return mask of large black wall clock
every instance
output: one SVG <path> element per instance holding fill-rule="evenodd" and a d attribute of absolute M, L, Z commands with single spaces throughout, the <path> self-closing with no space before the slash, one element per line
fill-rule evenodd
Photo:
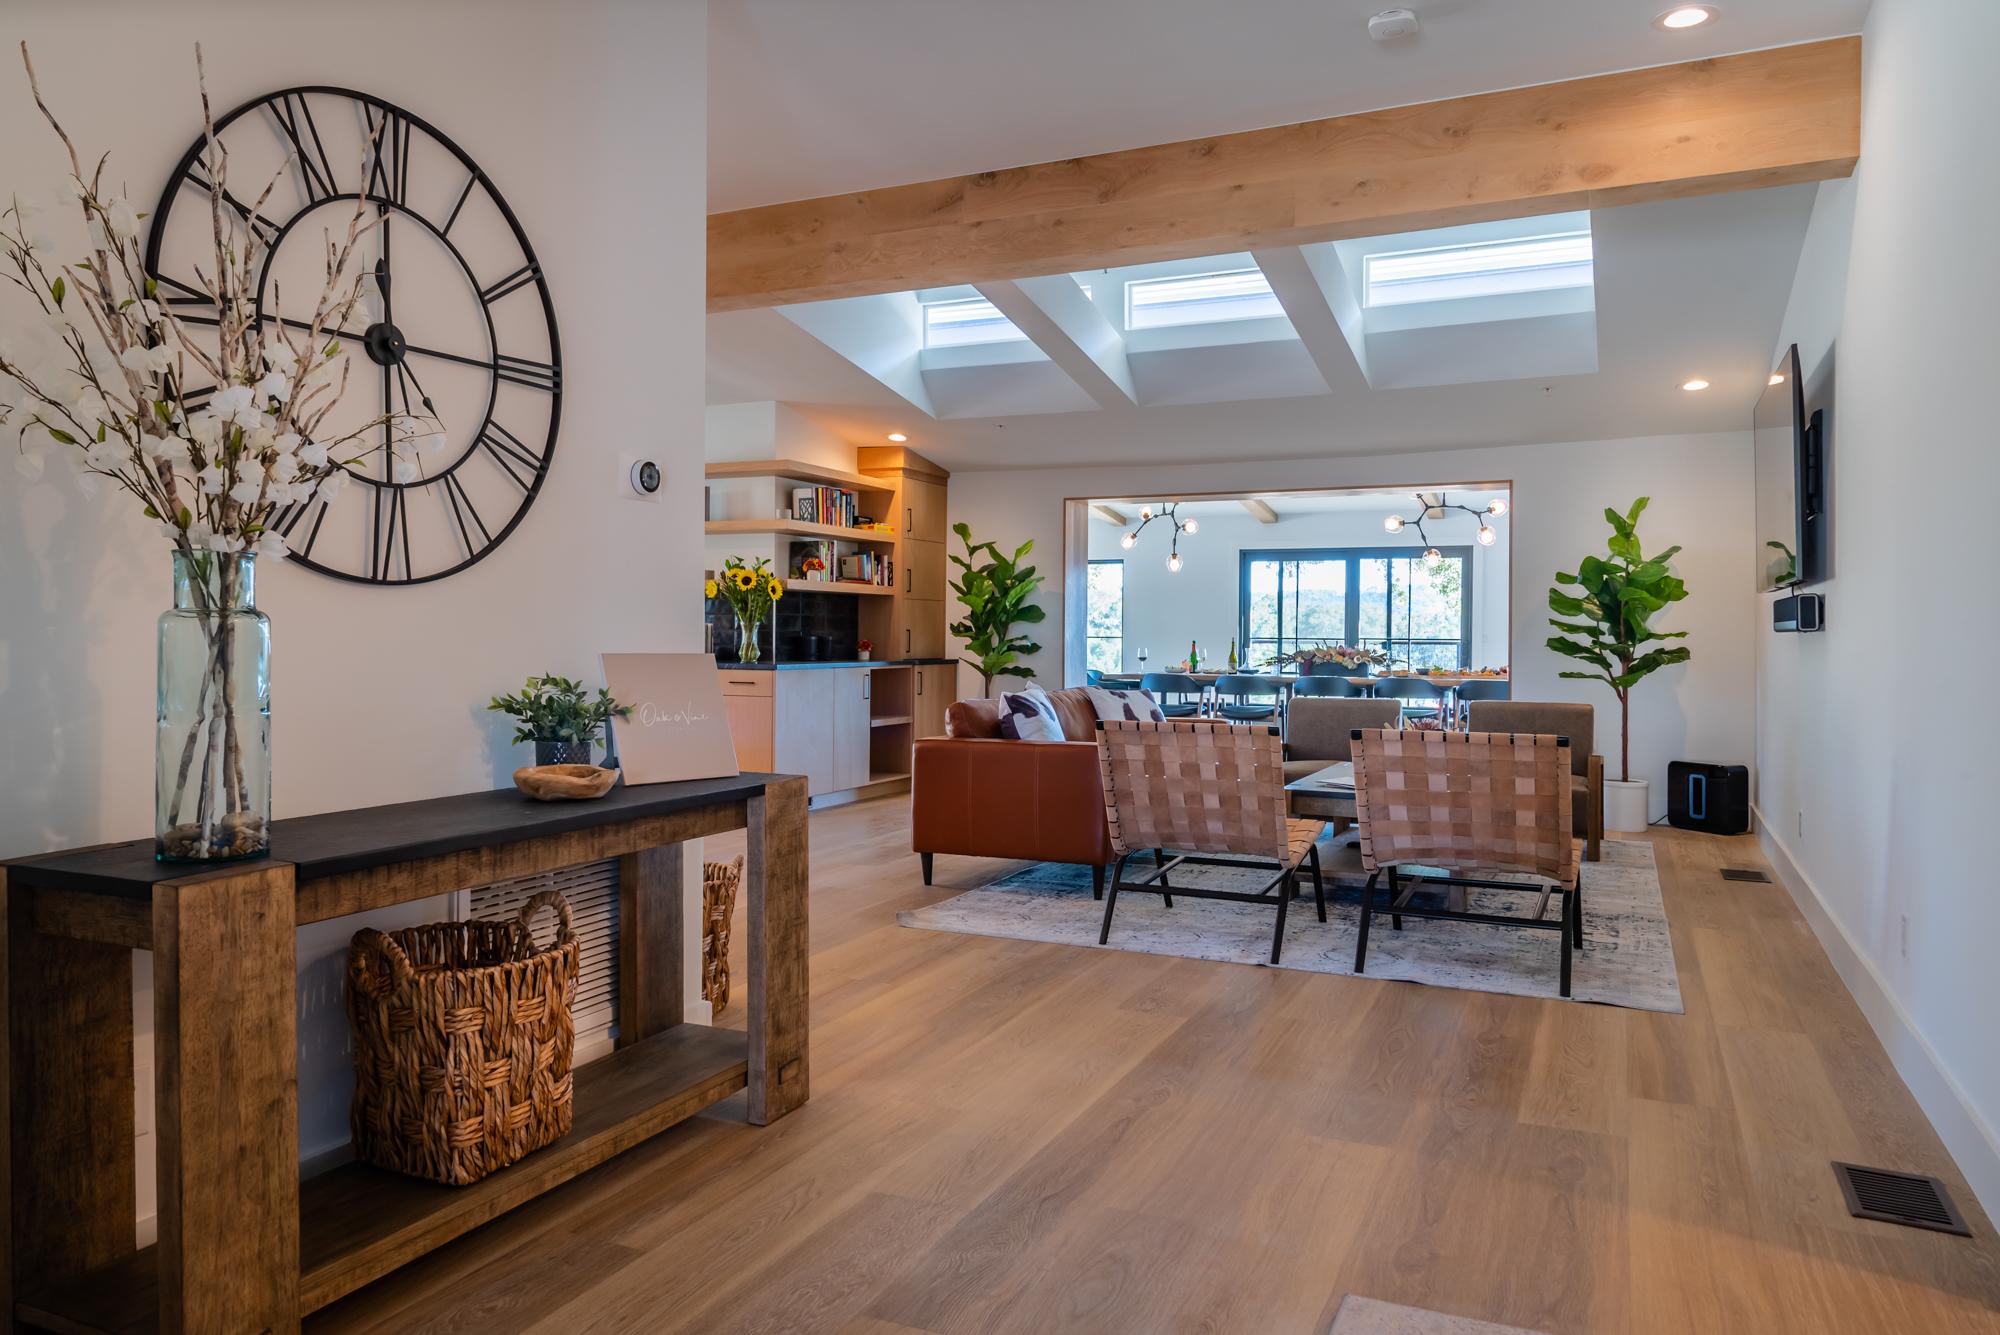
<path fill-rule="evenodd" d="M 229 224 L 260 233 L 266 247 L 256 282 L 258 319 L 304 327 L 324 282 L 327 243 L 344 239 L 357 201 L 380 221 L 362 239 L 353 265 L 365 274 L 362 301 L 347 327 L 334 332 L 349 349 L 348 386 L 329 428 L 389 413 L 434 413 L 446 432 L 447 447 L 420 460 L 418 475 L 398 480 L 387 451 L 376 451 L 349 468 L 351 484 L 335 503 L 313 502 L 278 515 L 293 560 L 335 577 L 377 584 L 418 584 L 462 571 L 498 546 L 521 522 L 547 476 L 556 440 L 562 393 L 560 346 L 550 293 L 528 238 L 492 180 L 465 152 L 431 125 L 377 97 L 316 85 L 274 92 L 219 118 L 215 133 L 227 151 Z M 174 170 L 153 215 L 145 265 L 182 321 L 213 324 L 215 316 L 202 275 L 214 255 L 204 140 L 197 139 Z M 276 185 L 260 208 L 256 196 L 275 175 Z"/>

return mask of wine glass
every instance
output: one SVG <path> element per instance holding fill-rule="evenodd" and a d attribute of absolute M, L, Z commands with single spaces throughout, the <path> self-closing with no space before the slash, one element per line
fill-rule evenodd
<path fill-rule="evenodd" d="M 1137 660 L 1142 674 L 1144 673 L 1146 664 L 1149 656 L 1149 651 L 1146 647 L 1142 646 L 1137 650 Z"/>

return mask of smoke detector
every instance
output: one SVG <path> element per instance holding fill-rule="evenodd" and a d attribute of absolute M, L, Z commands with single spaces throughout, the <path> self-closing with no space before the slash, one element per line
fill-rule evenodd
<path fill-rule="evenodd" d="M 1415 34 L 1419 27 L 1418 17 L 1412 10 L 1405 8 L 1395 8 L 1377 13 L 1368 20 L 1368 28 L 1371 38 L 1378 42 L 1387 42 Z"/>

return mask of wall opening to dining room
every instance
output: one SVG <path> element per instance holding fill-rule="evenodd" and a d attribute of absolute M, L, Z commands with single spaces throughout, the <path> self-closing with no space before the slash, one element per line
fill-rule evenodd
<path fill-rule="evenodd" d="M 1300 652 L 1343 645 L 1386 655 L 1397 671 L 1506 669 L 1511 659 L 1510 594 L 1512 487 L 1505 482 L 1357 489 L 1314 489 L 1215 495 L 1142 495 L 1067 500 L 1064 601 L 1084 613 L 1065 622 L 1064 663 L 1076 680 L 1091 672 L 1132 674 L 1175 669 L 1195 650 L 1203 667 L 1224 668 L 1232 649 L 1243 672 L 1295 671 Z"/>

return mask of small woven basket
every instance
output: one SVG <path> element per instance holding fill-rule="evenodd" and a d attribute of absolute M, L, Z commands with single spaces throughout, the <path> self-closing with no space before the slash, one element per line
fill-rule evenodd
<path fill-rule="evenodd" d="M 356 1084 L 351 1113 L 354 1153 L 366 1163 L 450 1185 L 468 1185 L 565 1135 L 572 1126 L 573 998 L 580 961 L 568 903 L 553 890 L 536 894 L 512 920 L 451 922 L 412 927 L 391 933 L 366 928 L 353 937 L 348 964 L 348 1008 L 353 1036 Z M 528 926 L 543 907 L 554 907 L 559 925 L 553 945 L 535 948 Z"/>
<path fill-rule="evenodd" d="M 719 1013 L 727 1006 L 730 992 L 729 957 L 732 917 L 738 894 L 744 862 L 743 856 L 739 855 L 730 862 L 704 862 L 703 893 L 703 927 L 702 996 L 710 1002 L 714 1012 Z"/>

